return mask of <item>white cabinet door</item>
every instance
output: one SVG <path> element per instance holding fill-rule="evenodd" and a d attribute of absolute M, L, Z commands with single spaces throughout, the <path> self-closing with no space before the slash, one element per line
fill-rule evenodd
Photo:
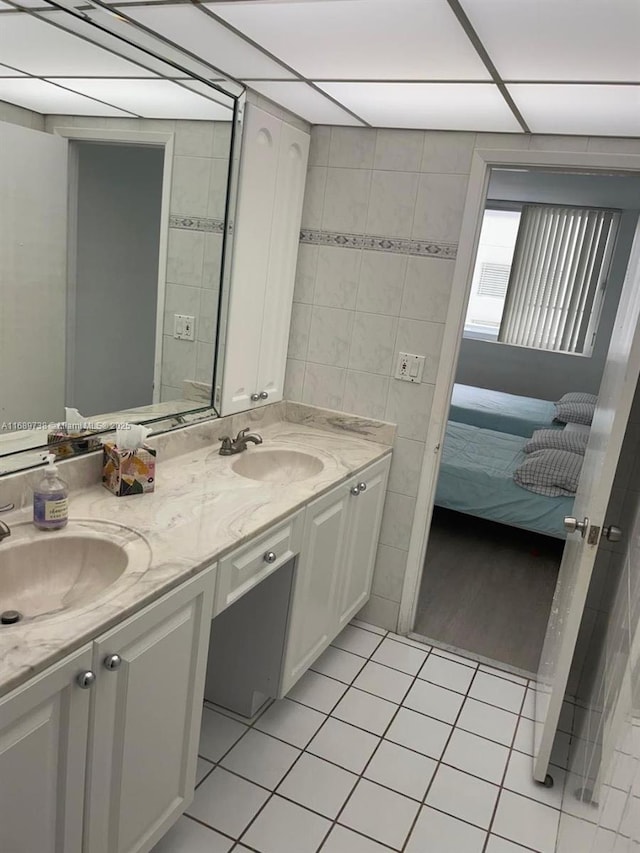
<path fill-rule="evenodd" d="M 261 399 L 261 403 L 272 403 L 282 399 L 297 260 L 310 136 L 288 124 L 283 123 L 280 139 L 280 145 L 268 268 L 257 377 L 257 392 L 269 395 Z"/>
<path fill-rule="evenodd" d="M 221 397 L 221 414 L 228 415 L 282 399 L 282 389 L 285 367 L 310 136 L 253 105 L 248 105 L 244 122 L 238 197 Z"/>
<path fill-rule="evenodd" d="M 94 694 L 94 709 L 90 728 L 88 778 L 85 821 L 85 842 L 88 853 L 140 853 L 149 851 L 191 801 L 193 795 L 215 574 L 214 567 L 207 570 L 106 634 L 94 643 L 94 666 L 98 677 Z M 106 667 L 114 654 L 121 658 L 120 667 L 110 670 Z"/>
<path fill-rule="evenodd" d="M 370 594 L 390 462 L 390 456 L 372 465 L 350 483 L 349 511 L 343 572 L 338 623 L 339 632 L 366 603 Z M 353 487 L 359 490 L 357 494 L 350 492 Z"/>
<path fill-rule="evenodd" d="M 349 497 L 348 488 L 343 484 L 307 506 L 302 548 L 298 560 L 292 597 L 290 622 L 287 637 L 285 659 L 280 695 L 287 693 L 294 684 L 332 640 L 338 605 L 339 583 Z"/>
<path fill-rule="evenodd" d="M 86 646 L 0 700 L 0 850 L 4 853 L 79 853 L 82 849 L 82 823 L 89 709 L 91 690 L 81 689 L 76 682 L 77 675 L 91 668 L 91 646 Z"/>
<path fill-rule="evenodd" d="M 222 414 L 227 415 L 252 408 L 251 395 L 257 391 L 257 374 L 260 355 L 261 332 L 266 294 L 279 157 L 282 120 L 248 104 L 245 114 L 243 133 L 237 213 L 236 217 L 229 306 L 227 323 L 222 398 Z"/>

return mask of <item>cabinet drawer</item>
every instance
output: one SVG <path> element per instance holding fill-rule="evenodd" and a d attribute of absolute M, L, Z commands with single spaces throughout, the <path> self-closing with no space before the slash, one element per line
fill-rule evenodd
<path fill-rule="evenodd" d="M 214 604 L 214 616 L 222 611 L 263 579 L 299 553 L 302 537 L 303 511 L 300 511 L 233 552 L 219 562 L 218 574 Z"/>

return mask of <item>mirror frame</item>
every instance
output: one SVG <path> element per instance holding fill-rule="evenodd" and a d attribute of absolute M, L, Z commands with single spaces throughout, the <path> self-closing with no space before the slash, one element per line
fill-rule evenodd
<path fill-rule="evenodd" d="M 178 45 L 150 30 L 124 14 L 119 20 L 113 17 L 113 10 L 100 0 L 91 0 L 94 12 L 97 7 L 108 13 L 109 17 L 106 22 L 97 22 L 74 7 L 73 0 L 42 0 L 50 9 L 44 10 L 21 6 L 19 0 L 9 0 L 16 9 L 51 24 L 46 12 L 55 10 L 78 19 L 128 45 L 172 66 L 177 70 L 219 92 L 232 101 L 232 111 L 224 221 L 222 237 L 220 274 L 214 354 L 211 377 L 211 397 L 209 405 L 202 405 L 152 418 L 140 418 L 145 425 L 151 427 L 153 435 L 169 432 L 200 422 L 221 417 L 217 407 L 220 400 L 224 366 L 225 346 L 231 279 L 234 225 L 237 201 L 244 112 L 246 103 L 246 86 L 198 57 L 192 56 Z M 60 441 L 2 453 L 0 448 L 0 477 L 40 467 L 46 454 L 65 442 Z M 220 76 L 212 80 L 189 68 L 191 62 Z M 68 458 L 101 452 L 101 448 L 75 450 Z M 123 23 L 142 36 L 140 44 L 132 38 L 133 32 L 121 35 Z M 103 436 L 113 434 L 115 428 L 92 431 L 86 435 Z M 76 30 L 62 26 L 64 30 L 79 38 L 84 38 Z M 110 50 L 103 42 L 93 41 L 99 47 Z M 185 61 L 183 66 L 176 58 L 176 53 Z M 125 13 L 126 7 L 119 7 L 118 14 Z"/>

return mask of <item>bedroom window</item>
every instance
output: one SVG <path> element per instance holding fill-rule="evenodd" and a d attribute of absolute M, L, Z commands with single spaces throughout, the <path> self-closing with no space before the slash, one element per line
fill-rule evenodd
<path fill-rule="evenodd" d="M 590 354 L 599 318 L 619 217 L 616 211 L 555 205 L 525 204 L 516 209 L 486 209 L 484 216 L 465 325 L 465 336 L 533 348 L 572 353 Z"/>

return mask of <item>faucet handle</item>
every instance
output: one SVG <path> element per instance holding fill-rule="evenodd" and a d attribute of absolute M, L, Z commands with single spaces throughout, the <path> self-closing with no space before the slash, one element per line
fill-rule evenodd
<path fill-rule="evenodd" d="M 223 454 L 230 452 L 232 448 L 232 440 L 230 436 L 226 435 L 218 438 L 222 445 L 219 453 Z"/>
<path fill-rule="evenodd" d="M 0 506 L 0 513 L 2 513 L 10 511 L 14 509 L 15 509 L 15 504 L 13 502 Z"/>
<path fill-rule="evenodd" d="M 237 442 L 242 439 L 245 435 L 249 433 L 249 427 L 246 428 L 242 429 L 238 432 L 238 434 L 235 440 Z"/>

